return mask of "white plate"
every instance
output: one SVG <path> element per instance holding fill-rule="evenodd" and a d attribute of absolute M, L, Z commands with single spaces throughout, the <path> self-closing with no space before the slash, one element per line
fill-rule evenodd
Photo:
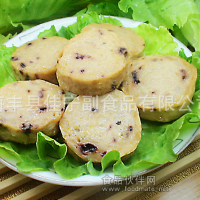
<path fill-rule="evenodd" d="M 21 173 L 27 176 L 37 180 L 54 184 L 69 186 L 88 186 L 101 185 L 105 184 L 104 179 L 106 177 L 111 180 L 115 179 L 115 177 L 111 170 L 112 169 L 107 169 L 102 175 L 98 176 L 85 175 L 71 180 L 67 180 L 62 178 L 57 174 L 53 171 L 38 172 L 26 173 L 28 174 Z M 21 33 L 4 44 L 8 47 L 11 47 L 12 45 L 19 46 L 29 41 L 36 39 L 39 33 L 50 28 L 53 24 L 57 30 L 61 30 L 59 29 L 63 26 L 68 26 L 76 22 L 77 17 L 70 17 L 56 20 L 41 24 Z M 198 125 L 192 123 L 188 130 L 184 130 L 181 135 L 182 138 L 177 139 L 174 144 L 174 152 L 179 153 L 186 148 L 189 143 L 190 143 L 197 133 Z M 130 19 L 116 17 L 112 17 L 118 19 L 122 23 L 124 27 L 137 27 L 141 22 L 134 21 Z M 0 158 L 0 162 L 1 162 L 13 170 L 19 172 L 16 167 L 14 161 L 7 158 Z M 187 56 L 191 56 L 191 52 L 180 42 L 174 38 L 174 41 L 178 43 L 178 49 L 183 48 Z M 151 169 L 146 169 L 132 175 L 133 176 L 144 174 L 154 169 L 154 168 Z"/>

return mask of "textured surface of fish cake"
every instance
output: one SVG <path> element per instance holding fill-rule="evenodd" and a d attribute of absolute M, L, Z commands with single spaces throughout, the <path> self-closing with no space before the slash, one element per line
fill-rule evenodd
<path fill-rule="evenodd" d="M 127 56 L 126 51 L 124 51 L 126 44 L 121 40 L 117 37 L 116 33 L 108 31 L 107 29 L 104 29 L 103 32 L 96 29 L 91 29 L 93 30 L 83 32 L 70 39 L 68 45 L 65 47 L 62 58 L 60 60 L 57 66 L 57 75 L 60 87 L 65 90 L 66 90 L 75 94 L 84 95 L 101 95 L 111 91 L 118 87 L 124 79 L 126 75 L 127 71 Z"/>
<path fill-rule="evenodd" d="M 27 43 L 18 48 L 17 48 L 15 52 L 13 52 L 11 60 L 11 64 L 14 70 L 16 79 L 19 80 L 29 80 L 42 79 L 48 81 L 52 83 L 57 84 L 56 71 L 56 66 L 58 61 L 62 55 L 64 46 L 67 45 L 68 41 L 67 39 L 61 37 L 53 36 L 51 37 L 43 37 Z"/>
<path fill-rule="evenodd" d="M 191 64 L 187 62 L 183 59 L 179 57 L 166 55 L 153 55 L 142 57 L 130 63 L 130 70 L 126 80 L 124 81 L 122 89 L 126 95 L 132 95 L 139 109 L 140 115 L 142 118 L 150 120 L 155 121 L 167 122 L 176 119 L 190 109 L 189 106 L 192 101 L 192 99 L 195 89 L 195 85 L 197 77 L 197 69 Z"/>
<path fill-rule="evenodd" d="M 116 33 L 119 38 L 123 41 L 124 41 L 126 45 L 124 50 L 122 51 L 126 51 L 128 57 L 131 58 L 136 58 L 141 55 L 144 49 L 145 43 L 143 38 L 132 30 L 133 29 L 123 27 L 121 26 L 115 25 L 108 23 L 95 23 L 84 27 L 82 30 L 82 32 L 91 30 L 92 29 L 97 29 L 103 33 L 104 32 L 103 29 L 107 29 L 109 31 Z"/>
<path fill-rule="evenodd" d="M 70 150 L 74 152 L 78 156 L 87 162 L 91 157 L 93 162 L 100 162 L 105 154 L 110 151 L 115 150 L 119 151 L 121 157 L 122 157 L 131 153 L 135 150 L 141 138 L 141 124 L 137 108 L 135 104 L 131 99 L 127 99 L 126 95 L 122 92 L 118 90 L 115 90 L 111 92 L 101 96 L 92 97 L 84 96 L 80 96 L 73 100 L 68 106 L 60 122 L 60 126 L 61 132 Z M 85 103 L 87 102 L 91 102 L 91 104 Z"/>
<path fill-rule="evenodd" d="M 0 139 L 7 141 L 12 141 L 25 144 L 37 142 L 36 141 L 37 132 L 40 131 L 47 135 L 52 136 L 59 132 L 59 128 L 58 124 L 64 111 L 65 106 L 64 97 L 64 93 L 58 86 L 42 80 L 35 80 L 33 81 L 20 81 L 8 84 L 0 88 L 1 109 L 0 110 Z"/>

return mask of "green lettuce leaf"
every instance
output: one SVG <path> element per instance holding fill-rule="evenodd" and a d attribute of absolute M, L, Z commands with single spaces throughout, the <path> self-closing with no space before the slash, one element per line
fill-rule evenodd
<path fill-rule="evenodd" d="M 47 136 L 41 132 L 39 132 L 37 136 L 37 142 L 36 144 L 37 148 L 38 156 L 40 159 L 40 160 L 45 162 L 48 163 L 48 167 L 51 168 L 53 167 L 53 163 L 57 160 L 59 159 L 63 159 L 65 156 L 67 152 L 67 147 L 65 144 L 61 144 L 55 140 Z"/>
<path fill-rule="evenodd" d="M 75 16 L 84 15 L 82 14 L 88 13 L 92 11 L 95 12 L 100 15 L 104 15 L 115 16 L 129 18 L 131 19 L 132 17 L 132 10 L 128 10 L 128 12 L 126 13 L 119 9 L 117 0 L 115 3 L 109 2 L 103 2 L 96 4 L 89 4 L 87 7 L 75 14 Z"/>
<path fill-rule="evenodd" d="M 85 0 L 78 1 L 80 0 L 47 0 L 49 1 L 41 0 L 18 0 L 16 1 L 4 0 L 0 2 L 0 34 L 6 35 L 10 33 L 13 34 L 18 33 L 31 27 L 51 20 L 57 19 L 74 15 L 76 13 L 82 9 L 86 8 L 89 3 L 94 3 L 96 4 L 102 2 L 101 0 L 95 0 L 91 1 Z M 116 4 L 119 0 L 104 0 Z"/>
<path fill-rule="evenodd" d="M 154 26 L 156 27 L 163 26 L 170 29 L 173 29 L 174 24 L 179 25 L 177 26 L 181 27 L 185 24 L 187 20 L 189 15 L 192 14 L 198 13 L 198 10 L 196 4 L 191 0 L 175 0 L 177 1 L 171 0 L 147 0 L 149 1 L 141 0 L 121 0 L 119 3 L 119 7 L 122 11 L 127 12 L 130 7 L 133 11 L 133 19 L 136 20 L 144 22 L 148 22 Z"/>
<path fill-rule="evenodd" d="M 196 91 L 193 97 L 192 103 L 193 102 L 190 106 L 191 112 L 197 114 L 200 118 L 200 90 Z"/>
<path fill-rule="evenodd" d="M 184 44 L 186 46 L 190 45 L 189 44 L 188 40 L 186 39 L 181 31 L 181 29 L 176 25 L 174 25 L 173 30 L 172 32 L 174 37 Z"/>
<path fill-rule="evenodd" d="M 20 160 L 16 165 L 17 169 L 22 172 L 29 173 L 35 171 L 49 171 L 49 167 L 48 163 L 45 162 L 39 159 L 37 150 L 35 146 L 35 144 L 31 144 L 33 145 L 16 145 L 18 149 L 17 152 L 19 156 Z"/>
<path fill-rule="evenodd" d="M 179 57 L 180 57 L 186 60 L 187 62 L 192 63 L 192 56 L 187 57 L 184 51 L 185 50 L 181 48 L 181 50 L 179 52 Z"/>
<path fill-rule="evenodd" d="M 200 17 L 199 0 L 194 1 L 192 0 L 175 0 L 177 1 L 171 0 L 147 0 L 149 1 L 141 0 L 121 0 L 119 3 L 119 7 L 122 11 L 127 12 L 129 8 L 134 11 L 132 16 L 134 20 L 136 20 L 149 23 L 156 27 L 163 26 L 171 30 L 175 29 L 174 33 L 178 40 L 179 39 L 185 44 L 190 43 L 196 50 L 200 50 L 200 31 L 199 33 L 200 27 Z"/>
<path fill-rule="evenodd" d="M 10 159 L 12 161 L 16 163 L 16 166 L 19 171 L 27 173 L 25 172 L 29 172 L 28 173 L 35 171 L 45 171 L 49 170 L 48 167 L 45 162 L 41 161 L 38 156 L 37 150 L 35 144 L 29 145 L 24 145 L 18 144 L 11 142 L 6 142 L 0 141 L 0 152 L 1 158 L 8 160 Z"/>
<path fill-rule="evenodd" d="M 113 151 L 108 152 L 103 158 L 101 164 L 101 166 L 95 166 L 95 164 L 91 162 L 93 161 L 91 159 L 87 164 L 88 171 L 91 175 L 98 176 L 102 174 L 106 168 L 112 166 L 115 162 L 120 160 L 120 155 L 118 151 L 113 150 Z"/>
<path fill-rule="evenodd" d="M 192 56 L 187 57 L 185 54 L 183 48 L 180 52 L 179 50 L 179 56 L 184 59 L 188 62 L 194 65 L 197 69 L 197 74 L 196 89 L 195 88 L 196 91 L 200 90 L 200 51 L 193 52 L 192 55 Z"/>
<path fill-rule="evenodd" d="M 80 176 L 86 174 L 88 174 L 87 166 L 86 162 L 84 165 L 82 162 L 78 161 L 77 162 L 75 158 L 69 154 L 64 158 L 59 160 L 54 163 L 54 168 L 57 174 L 58 174 L 62 177 L 66 179 L 72 179 Z"/>
<path fill-rule="evenodd" d="M 194 1 L 196 4 L 199 11 L 200 11 L 200 0 L 194 0 Z"/>
<path fill-rule="evenodd" d="M 38 35 L 38 38 L 45 37 L 58 36 L 58 33 L 54 25 L 53 24 L 49 30 L 45 30 Z"/>
<path fill-rule="evenodd" d="M 145 42 L 145 48 L 143 54 L 145 55 L 158 54 L 173 55 L 177 56 L 178 54 L 178 52 L 174 49 L 178 46 L 176 42 L 173 41 L 173 37 L 172 36 L 167 29 L 163 27 L 159 27 L 159 28 L 157 31 L 152 25 L 144 23 L 133 29 L 134 31 L 144 38 Z"/>
<path fill-rule="evenodd" d="M 12 34 L 7 34 L 9 35 L 5 36 L 1 34 L 0 35 L 0 44 L 3 44 L 4 43 L 11 38 L 12 38 Z"/>
<path fill-rule="evenodd" d="M 200 12 L 196 14 L 191 14 L 189 15 L 187 20 L 185 24 L 184 24 L 182 28 L 181 26 L 181 31 L 183 35 L 195 49 L 196 51 L 200 51 L 200 30 L 199 32 L 200 28 Z"/>
<path fill-rule="evenodd" d="M 64 178 L 69 179 L 75 178 L 80 176 L 84 174 L 88 174 L 87 168 L 86 165 L 81 162 L 76 161 L 70 154 L 67 154 L 67 148 L 66 144 L 61 144 L 57 141 L 54 139 L 47 136 L 41 132 L 40 131 L 37 135 L 37 141 L 36 146 L 37 144 L 37 150 L 39 159 L 45 163 L 48 167 L 49 168 L 54 168 L 57 174 Z"/>
<path fill-rule="evenodd" d="M 20 159 L 20 157 L 16 151 L 17 148 L 16 145 L 11 142 L 6 142 L 0 141 L 0 146 L 1 158 L 6 159 L 10 159 L 16 161 L 14 162 L 18 162 Z"/>
<path fill-rule="evenodd" d="M 16 28 L 19 24 L 19 28 L 22 24 L 28 25 L 26 24 L 34 24 L 34 25 L 56 18 L 60 18 L 67 15 L 68 14 L 72 11 L 77 11 L 81 8 L 87 5 L 87 0 L 83 1 L 69 0 L 71 1 L 61 0 L 60 1 L 54 0 L 45 1 L 37 0 L 24 0 L 12 1 L 12 3 L 11 4 L 9 0 L 5 0 L 0 2 L 0 18 L 1 16 L 0 27 L 1 33 L 7 33 L 17 29 Z"/>
<path fill-rule="evenodd" d="M 16 47 L 12 46 L 14 47 L 7 48 L 5 45 L 1 45 L 0 48 L 0 79 L 1 80 L 0 83 L 0 87 L 1 87 L 6 84 L 9 83 L 15 82 L 16 80 L 14 76 L 14 73 L 10 63 L 12 53 L 15 51 Z"/>
<path fill-rule="evenodd" d="M 197 76 L 196 87 L 196 91 L 199 90 L 200 90 L 200 51 L 197 51 L 193 53 L 192 56 L 192 62 L 191 62 L 197 69 Z"/>

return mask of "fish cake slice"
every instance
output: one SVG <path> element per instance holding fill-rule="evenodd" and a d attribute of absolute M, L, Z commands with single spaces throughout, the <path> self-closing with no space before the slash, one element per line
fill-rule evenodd
<path fill-rule="evenodd" d="M 145 56 L 131 62 L 130 65 L 130 70 L 126 79 L 123 84 L 122 89 L 124 93 L 128 95 L 132 95 L 139 109 L 140 116 L 145 119 L 155 121 L 166 122 L 174 120 L 178 118 L 191 108 L 188 107 L 192 101 L 195 89 L 195 85 L 197 77 L 197 70 L 194 66 L 183 59 L 179 57 L 167 55 L 151 55 L 149 56 Z"/>
<path fill-rule="evenodd" d="M 42 79 L 50 82 L 55 84 L 59 84 L 58 83 L 56 76 L 56 66 L 58 61 L 62 55 L 64 46 L 68 44 L 68 40 L 62 37 L 53 36 L 51 37 L 43 37 L 27 43 L 16 49 L 16 51 L 12 53 L 11 64 L 15 73 L 14 73 L 17 80 L 29 80 Z"/>
<path fill-rule="evenodd" d="M 111 32 L 114 32 L 121 40 L 125 42 L 127 51 L 127 57 L 131 59 L 134 59 L 141 55 L 144 49 L 145 45 L 144 39 L 139 35 L 132 30 L 133 29 L 123 27 L 121 26 L 115 25 L 108 23 L 94 23 L 84 27 L 82 30 L 82 32 L 86 31 L 86 32 L 93 29 L 99 29 L 100 32 L 101 30 L 103 34 L 104 30 L 105 29 L 106 29 Z"/>
<path fill-rule="evenodd" d="M 92 97 L 90 96 L 80 96 L 73 100 L 68 106 L 60 122 L 60 126 L 61 132 L 70 150 L 87 162 L 91 157 L 93 162 L 100 162 L 105 154 L 110 151 L 115 150 L 119 151 L 121 157 L 122 157 L 131 153 L 135 150 L 141 138 L 141 124 L 137 108 L 134 102 L 125 95 L 120 90 L 115 90 L 111 92 L 101 96 Z"/>
<path fill-rule="evenodd" d="M 58 124 L 64 112 L 65 106 L 65 97 L 64 93 L 58 86 L 42 80 L 34 80 L 32 81 L 19 81 L 12 83 L 10 83 L 0 88 L 0 139 L 6 141 L 11 141 L 26 144 L 32 143 L 36 142 L 37 132 L 41 131 L 45 134 L 49 136 L 53 136 L 59 132 L 59 128 Z"/>
<path fill-rule="evenodd" d="M 85 31 L 75 36 L 74 38 L 70 39 L 68 45 L 64 49 L 63 55 L 59 62 L 57 66 L 57 76 L 60 87 L 63 89 L 78 95 L 102 95 L 113 90 L 119 86 L 124 79 L 126 75 L 127 71 L 127 51 L 125 42 L 119 38 L 115 32 L 110 31 L 105 28 L 100 31 L 99 32 L 99 28 L 95 28 L 88 31 Z"/>

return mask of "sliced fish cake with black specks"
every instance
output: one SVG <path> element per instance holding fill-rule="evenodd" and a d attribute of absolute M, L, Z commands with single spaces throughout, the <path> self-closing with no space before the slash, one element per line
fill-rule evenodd
<path fill-rule="evenodd" d="M 42 80 L 35 80 L 33 81 L 19 81 L 12 83 L 10 83 L 0 88 L 0 139 L 6 141 L 11 141 L 25 144 L 32 143 L 36 142 L 37 132 L 42 131 L 45 135 L 53 136 L 59 132 L 59 126 L 58 124 L 64 112 L 65 108 L 65 94 L 58 86 Z"/>
<path fill-rule="evenodd" d="M 127 54 L 127 57 L 132 58 L 136 58 L 141 55 L 144 49 L 145 45 L 144 39 L 139 35 L 132 30 L 133 29 L 123 27 L 121 26 L 115 25 L 108 23 L 94 23 L 89 25 L 88 25 L 82 29 L 82 32 L 86 31 L 86 32 L 92 29 L 99 29 L 100 33 L 102 31 L 102 34 L 104 31 L 102 30 L 107 29 L 109 31 L 116 33 L 118 37 L 119 38 L 123 41 L 124 41 L 126 45 L 124 49 L 120 50 L 123 51 Z"/>
<path fill-rule="evenodd" d="M 141 124 L 136 104 L 119 90 L 115 90 L 111 92 L 101 96 L 92 97 L 90 96 L 80 96 L 73 100 L 68 106 L 60 122 L 60 126 L 61 132 L 70 150 L 78 156 L 87 162 L 91 157 L 93 162 L 100 162 L 105 154 L 110 151 L 115 150 L 119 151 L 121 157 L 128 155 L 133 152 L 136 148 L 141 138 Z"/>
<path fill-rule="evenodd" d="M 176 119 L 182 115 L 191 108 L 188 107 L 192 101 L 195 89 L 195 85 L 197 77 L 197 70 L 194 66 L 183 59 L 179 57 L 167 55 L 151 55 L 149 56 L 145 56 L 131 62 L 130 65 L 130 70 L 126 80 L 124 81 L 122 89 L 124 93 L 128 95 L 132 95 L 139 109 L 140 116 L 145 119 L 154 121 L 167 122 Z"/>
<path fill-rule="evenodd" d="M 19 80 L 29 80 L 42 79 L 50 82 L 56 84 L 58 83 L 56 76 L 56 67 L 57 63 L 62 55 L 64 46 L 68 44 L 68 40 L 62 37 L 53 36 L 51 37 L 44 37 L 28 42 L 20 47 L 15 50 L 17 51 L 13 52 L 11 60 L 11 64 L 14 70 L 16 79 Z"/>
<path fill-rule="evenodd" d="M 100 32 L 98 28 L 85 31 L 75 36 L 74 38 L 70 39 L 68 45 L 65 47 L 62 58 L 60 60 L 57 66 L 57 76 L 60 87 L 65 90 L 79 95 L 102 95 L 113 90 L 118 87 L 125 78 L 127 71 L 127 55 L 125 50 L 126 46 L 125 42 L 120 39 L 115 32 L 108 31 L 106 28 L 101 31 Z"/>

